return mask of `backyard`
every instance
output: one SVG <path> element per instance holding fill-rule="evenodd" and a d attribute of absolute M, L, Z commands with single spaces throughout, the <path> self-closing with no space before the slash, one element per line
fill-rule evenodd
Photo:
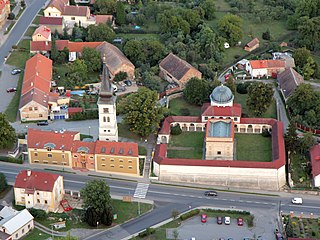
<path fill-rule="evenodd" d="M 292 232 L 291 236 L 293 237 L 318 239 L 320 238 L 320 219 L 314 218 L 304 218 L 292 217 L 291 220 Z M 288 220 L 288 216 L 284 216 L 286 224 Z M 287 231 L 287 235 L 289 236 L 289 231 Z"/>
<path fill-rule="evenodd" d="M 198 159 L 202 159 L 203 151 L 203 145 L 205 134 L 204 132 L 183 132 L 179 135 L 171 135 L 167 153 L 168 158 L 183 158 Z"/>
<path fill-rule="evenodd" d="M 170 100 L 169 105 L 170 113 L 175 116 L 200 116 L 201 114 L 201 106 L 193 105 L 190 104 L 185 101 L 183 97 L 180 97 Z"/>
<path fill-rule="evenodd" d="M 237 133 L 235 134 L 236 146 L 236 159 L 239 160 L 251 161 L 264 162 L 271 162 L 272 160 L 272 141 L 271 137 L 264 137 L 260 134 Z"/>

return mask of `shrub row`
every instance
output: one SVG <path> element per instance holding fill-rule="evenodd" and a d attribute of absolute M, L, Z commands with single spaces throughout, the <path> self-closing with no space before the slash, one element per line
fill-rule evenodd
<path fill-rule="evenodd" d="M 147 228 L 146 230 L 140 233 L 139 233 L 138 237 L 143 238 L 153 234 L 154 232 L 155 234 L 155 229 L 151 228 Z"/>
<path fill-rule="evenodd" d="M 199 209 L 195 209 L 191 211 L 180 216 L 180 220 L 183 221 L 199 214 L 200 212 L 200 210 Z"/>
<path fill-rule="evenodd" d="M 22 164 L 23 162 L 22 158 L 16 158 L 5 156 L 0 156 L 0 161 L 14 163 L 18 164 Z"/>
<path fill-rule="evenodd" d="M 69 121 L 75 121 L 91 119 L 98 119 L 98 111 L 96 110 L 94 111 L 87 111 L 79 113 L 76 113 L 71 116 L 68 120 Z"/>

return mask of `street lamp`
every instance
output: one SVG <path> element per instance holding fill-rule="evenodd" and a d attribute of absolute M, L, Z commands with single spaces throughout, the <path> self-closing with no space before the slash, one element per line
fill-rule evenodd
<path fill-rule="evenodd" d="M 87 127 L 89 128 L 89 136 L 91 136 L 90 133 L 91 126 Z"/>

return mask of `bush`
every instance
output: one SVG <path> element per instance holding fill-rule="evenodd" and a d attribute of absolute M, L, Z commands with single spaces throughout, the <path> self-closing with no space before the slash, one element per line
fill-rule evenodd
<path fill-rule="evenodd" d="M 33 217 L 37 220 L 43 220 L 47 218 L 47 214 L 44 210 L 31 208 L 29 209 L 28 210 Z"/>
<path fill-rule="evenodd" d="M 12 163 L 21 164 L 23 163 L 23 159 L 21 157 L 17 158 L 14 158 L 6 156 L 0 156 L 0 161 Z"/>
<path fill-rule="evenodd" d="M 8 19 L 10 20 L 14 20 L 15 18 L 15 14 L 11 12 L 10 14 L 9 12 Z"/>
<path fill-rule="evenodd" d="M 199 209 L 196 209 L 192 210 L 189 212 L 180 216 L 180 220 L 183 221 L 199 214 L 200 212 L 200 210 Z"/>
<path fill-rule="evenodd" d="M 239 83 L 237 86 L 236 91 L 240 94 L 247 94 L 248 92 L 248 88 L 250 84 L 251 83 L 247 83 L 247 82 L 245 83 Z"/>
<path fill-rule="evenodd" d="M 179 124 L 178 125 L 171 127 L 171 134 L 174 135 L 179 135 L 183 132 L 182 131 Z"/>
<path fill-rule="evenodd" d="M 271 135 L 271 134 L 268 129 L 263 129 L 262 134 L 263 137 L 270 137 Z"/>
<path fill-rule="evenodd" d="M 146 230 L 138 234 L 140 235 L 137 235 L 141 238 L 143 238 L 153 234 L 154 232 L 155 234 L 155 229 L 151 228 L 147 228 Z"/>
<path fill-rule="evenodd" d="M 76 113 L 71 116 L 68 120 L 69 121 L 77 121 L 91 119 L 97 119 L 99 118 L 98 113 L 98 111 L 96 110 L 90 110 L 92 111 L 87 111 L 79 113 Z"/>

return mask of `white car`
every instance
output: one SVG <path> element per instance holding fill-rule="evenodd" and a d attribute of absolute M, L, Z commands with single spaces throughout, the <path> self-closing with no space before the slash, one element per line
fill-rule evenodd
<path fill-rule="evenodd" d="M 303 202 L 302 198 L 293 198 L 292 201 L 293 204 L 302 204 Z"/>
<path fill-rule="evenodd" d="M 225 217 L 224 220 L 225 225 L 230 225 L 231 221 L 230 217 Z"/>

